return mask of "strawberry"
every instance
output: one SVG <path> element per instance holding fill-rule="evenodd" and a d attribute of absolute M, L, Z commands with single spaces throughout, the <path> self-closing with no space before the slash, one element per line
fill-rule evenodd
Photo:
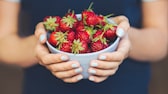
<path fill-rule="evenodd" d="M 59 16 L 52 16 L 54 17 L 50 16 L 47 16 L 43 19 L 44 25 L 47 31 L 55 31 L 59 30 L 59 25 L 61 17 Z"/>
<path fill-rule="evenodd" d="M 60 24 L 60 29 L 64 32 L 65 32 L 72 29 L 76 28 L 78 21 L 76 15 L 75 16 L 74 12 L 70 12 L 68 13 L 61 19 Z"/>
<path fill-rule="evenodd" d="M 72 49 L 72 42 L 67 42 L 69 41 L 62 43 L 60 49 L 62 51 L 71 53 L 72 51 L 71 47 Z"/>
<path fill-rule="evenodd" d="M 66 32 L 68 32 L 67 35 L 67 41 L 73 42 L 73 41 L 75 38 L 75 32 L 72 30 L 68 31 Z"/>
<path fill-rule="evenodd" d="M 60 32 L 52 32 L 50 35 L 49 40 L 48 38 L 49 43 L 55 47 L 62 43 L 66 41 L 66 33 Z"/>
<path fill-rule="evenodd" d="M 88 14 L 90 15 L 84 15 L 84 20 L 82 21 L 84 21 L 86 25 L 90 26 L 94 26 L 98 24 L 98 22 L 97 15 L 92 13 Z"/>
<path fill-rule="evenodd" d="M 100 50 L 104 49 L 104 44 L 99 40 L 91 43 L 91 48 L 92 52 L 100 51 Z"/>
<path fill-rule="evenodd" d="M 76 32 L 80 31 L 84 31 L 85 27 L 84 23 L 81 21 L 79 21 L 76 28 Z"/>
<path fill-rule="evenodd" d="M 91 50 L 94 52 L 99 51 L 107 47 L 108 47 L 107 40 L 104 36 L 104 32 L 101 31 L 103 30 L 97 30 L 95 34 L 93 35 L 93 39 L 91 43 Z"/>
<path fill-rule="evenodd" d="M 75 39 L 73 42 L 72 47 L 72 53 L 76 54 L 83 53 L 87 53 L 88 51 L 88 44 L 84 41 L 80 41 L 79 39 Z"/>
<path fill-rule="evenodd" d="M 82 28 L 78 29 L 80 31 L 76 31 L 76 38 L 87 42 L 87 43 L 91 43 L 90 42 L 92 39 L 92 37 L 96 30 L 95 31 L 93 27 L 85 26 L 84 25 L 84 29 L 81 25 Z M 79 33 L 78 34 L 78 32 L 79 32 Z"/>
<path fill-rule="evenodd" d="M 95 38 L 98 37 L 102 35 L 104 37 L 103 30 L 99 29 L 93 34 L 93 38 Z M 102 34 L 103 34 L 103 35 Z"/>
<path fill-rule="evenodd" d="M 57 41 L 55 35 L 57 32 L 52 32 L 50 35 L 49 39 L 48 40 L 51 45 L 55 47 L 57 46 Z"/>
<path fill-rule="evenodd" d="M 81 15 L 82 13 L 82 20 L 85 25 L 92 26 L 96 26 L 94 25 L 98 24 L 98 20 L 97 16 L 91 8 L 93 4 L 94 3 L 91 3 L 88 9 L 83 11 L 82 11 Z"/>
<path fill-rule="evenodd" d="M 84 41 L 88 43 L 90 42 L 90 37 L 88 33 L 83 31 L 78 31 L 76 34 L 76 39 L 79 39 L 80 41 Z"/>
<path fill-rule="evenodd" d="M 87 42 L 83 41 L 81 41 L 82 45 L 82 47 L 85 49 L 81 50 L 80 51 L 79 53 L 87 53 L 88 51 L 88 46 Z"/>
<path fill-rule="evenodd" d="M 98 25 L 103 26 L 108 22 L 106 21 L 104 16 L 102 15 L 98 15 L 97 17 L 98 21 Z"/>
<path fill-rule="evenodd" d="M 105 36 L 108 40 L 113 41 L 114 40 L 116 36 L 116 32 L 117 26 L 113 26 L 109 25 L 111 26 L 105 29 L 105 31 L 104 36 L 105 34 Z M 106 27 L 106 26 L 105 25 L 105 27 Z"/>
<path fill-rule="evenodd" d="M 107 19 L 111 16 L 113 15 L 111 14 L 105 16 L 101 15 L 97 15 L 98 21 L 98 25 L 102 27 L 101 28 L 107 24 L 108 23 Z"/>

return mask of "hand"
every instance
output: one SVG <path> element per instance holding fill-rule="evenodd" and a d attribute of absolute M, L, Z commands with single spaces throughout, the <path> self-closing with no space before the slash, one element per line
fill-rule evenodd
<path fill-rule="evenodd" d="M 50 70 L 52 74 L 58 78 L 63 80 L 65 82 L 69 83 L 73 83 L 77 82 L 83 78 L 81 74 L 80 74 L 82 71 L 82 69 L 80 65 L 77 61 L 69 61 L 69 57 L 67 55 L 61 54 L 55 54 L 49 53 L 49 52 L 48 48 L 44 45 L 47 39 L 46 38 L 46 32 L 43 26 L 43 23 L 39 23 L 36 27 L 35 34 L 36 37 L 40 40 L 36 47 L 36 56 L 39 61 L 39 64 L 45 67 Z"/>
<path fill-rule="evenodd" d="M 90 68 L 88 69 L 89 73 L 93 74 L 89 77 L 89 80 L 99 83 L 97 82 L 101 82 L 108 78 L 110 76 L 115 74 L 123 60 L 128 57 L 128 55 L 130 48 L 130 42 L 128 38 L 127 32 L 130 26 L 128 20 L 125 16 L 116 16 L 118 17 L 114 17 L 113 19 L 118 25 L 117 31 L 116 33 L 120 38 L 121 36 L 121 40 L 116 51 L 113 52 L 103 53 L 99 55 L 98 60 L 92 60 L 90 64 Z"/>

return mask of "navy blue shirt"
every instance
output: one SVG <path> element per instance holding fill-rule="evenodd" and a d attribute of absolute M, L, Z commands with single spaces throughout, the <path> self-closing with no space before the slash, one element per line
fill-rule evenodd
<path fill-rule="evenodd" d="M 26 94 L 147 94 L 148 92 L 148 85 L 150 77 L 150 66 L 148 62 L 142 62 L 138 61 L 128 58 L 121 64 L 118 70 L 115 75 L 111 76 L 106 80 L 100 83 L 95 83 L 90 81 L 86 79 L 84 80 L 79 81 L 81 82 L 71 84 L 65 83 L 61 80 L 52 75 L 49 70 L 42 66 L 38 65 L 33 66 L 24 70 L 25 73 L 24 78 L 24 88 L 23 93 Z M 107 15 L 113 13 L 115 17 L 116 16 L 119 15 L 123 15 L 127 16 L 130 22 L 131 26 L 138 28 L 141 28 L 141 20 L 142 22 L 141 13 L 141 0 L 86 0 L 23 0 L 22 3 L 22 11 L 31 19 L 28 21 L 30 24 L 26 23 L 25 25 L 28 26 L 29 30 L 27 30 L 20 32 L 22 35 L 27 36 L 33 34 L 34 34 L 34 30 L 37 23 L 42 21 L 45 16 L 50 15 L 56 15 L 63 16 L 67 11 L 69 9 L 75 10 L 76 13 L 81 13 L 82 10 L 88 8 L 89 4 L 92 2 L 94 3 L 93 7 L 95 12 L 99 14 Z M 21 23 L 25 23 L 22 20 Z"/>

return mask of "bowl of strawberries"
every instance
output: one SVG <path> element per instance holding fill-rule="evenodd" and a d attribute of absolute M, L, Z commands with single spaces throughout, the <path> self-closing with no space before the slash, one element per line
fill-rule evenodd
<path fill-rule="evenodd" d="M 80 65 L 82 66 L 83 70 L 82 74 L 85 79 L 87 79 L 91 74 L 88 73 L 88 69 L 90 64 L 90 61 L 97 58 L 99 54 L 107 52 L 111 52 L 115 51 L 117 47 L 120 40 L 120 39 L 116 34 L 117 24 L 116 24 L 110 19 L 106 16 L 96 14 L 93 10 L 89 9 L 87 9 L 83 11 L 82 10 L 81 14 L 75 14 L 75 12 L 74 11 L 70 11 L 66 13 L 63 17 L 57 16 L 46 16 L 44 19 L 44 26 L 47 32 L 47 41 L 46 43 L 51 53 L 58 53 L 67 54 L 70 58 L 70 60 L 75 60 L 79 61 Z"/>

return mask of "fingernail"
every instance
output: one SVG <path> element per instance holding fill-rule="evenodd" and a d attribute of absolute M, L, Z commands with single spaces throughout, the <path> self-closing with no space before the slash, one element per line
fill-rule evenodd
<path fill-rule="evenodd" d="M 118 28 L 116 32 L 116 33 L 118 37 L 123 37 L 125 34 L 124 30 L 122 28 Z"/>
<path fill-rule="evenodd" d="M 77 80 L 79 80 L 83 79 L 83 76 L 81 75 L 77 77 Z"/>
<path fill-rule="evenodd" d="M 92 69 L 91 70 L 90 68 L 89 73 L 94 74 L 96 73 L 96 71 Z"/>
<path fill-rule="evenodd" d="M 40 42 L 41 42 L 45 40 L 46 36 L 47 35 L 43 34 L 41 35 L 40 36 L 40 40 L 39 38 Z"/>
<path fill-rule="evenodd" d="M 92 62 L 91 65 L 93 67 L 97 67 L 98 65 L 98 63 L 94 62 Z"/>
<path fill-rule="evenodd" d="M 78 64 L 75 63 L 71 65 L 73 67 L 71 68 L 75 68 L 79 67 Z"/>
<path fill-rule="evenodd" d="M 80 68 L 76 69 L 75 70 L 76 73 L 79 73 L 83 70 Z"/>
<path fill-rule="evenodd" d="M 95 80 L 94 77 L 90 76 L 92 77 L 89 77 L 89 79 L 90 81 L 94 81 Z"/>
<path fill-rule="evenodd" d="M 102 55 L 98 58 L 101 60 L 105 60 L 106 58 L 106 56 Z"/>
<path fill-rule="evenodd" d="M 66 56 L 61 56 L 61 60 L 64 61 L 68 60 L 68 57 Z"/>

